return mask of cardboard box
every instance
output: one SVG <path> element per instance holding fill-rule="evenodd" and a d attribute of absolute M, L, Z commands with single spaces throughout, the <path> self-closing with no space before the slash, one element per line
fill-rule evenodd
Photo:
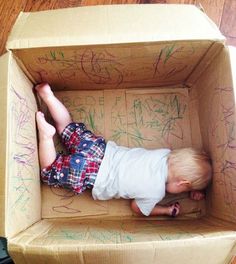
<path fill-rule="evenodd" d="M 0 179 L 0 210 L 1 214 L 0 235 L 8 238 L 9 251 L 15 263 L 84 263 L 189 263 L 230 263 L 235 254 L 236 234 L 236 161 L 235 84 L 235 50 L 226 46 L 224 37 L 204 13 L 190 5 L 119 5 L 88 7 L 20 14 L 12 31 L 7 44 L 8 51 L 0 60 L 1 142 Z M 40 185 L 35 114 L 39 106 L 47 110 L 33 94 L 33 85 L 43 81 L 49 82 L 56 94 L 70 110 L 74 119 L 85 122 L 89 128 L 122 145 L 152 148 L 166 147 L 175 148 L 191 146 L 204 148 L 212 156 L 214 173 L 212 185 L 207 191 L 207 199 L 201 202 L 191 201 L 187 194 L 167 197 L 162 203 L 180 201 L 182 208 L 180 216 L 175 219 L 138 217 L 132 214 L 127 200 L 93 201 L 89 192 L 77 197 L 65 190 Z"/>

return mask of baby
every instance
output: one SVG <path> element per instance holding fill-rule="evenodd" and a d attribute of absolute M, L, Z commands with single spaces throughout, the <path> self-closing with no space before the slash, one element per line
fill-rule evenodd
<path fill-rule="evenodd" d="M 165 215 L 175 216 L 179 214 L 180 207 L 178 203 L 168 206 L 164 206 L 158 205 L 165 195 L 166 191 L 174 194 L 191 191 L 190 196 L 192 199 L 199 200 L 204 198 L 204 194 L 199 190 L 203 190 L 211 180 L 211 167 L 209 158 L 205 153 L 191 148 L 181 149 L 172 151 L 168 149 L 147 150 L 143 148 L 130 148 L 118 146 L 112 141 L 105 142 L 104 137 L 94 135 L 91 131 L 87 130 L 83 123 L 76 123 L 72 122 L 71 116 L 63 104 L 55 97 L 48 84 L 43 83 L 36 86 L 37 93 L 46 104 L 55 123 L 56 128 L 46 121 L 42 112 L 37 112 L 36 117 L 37 125 L 39 133 L 39 155 L 42 181 L 51 186 L 59 186 L 70 189 L 77 194 L 81 193 L 86 189 L 92 189 L 92 195 L 94 199 L 105 200 L 116 198 L 132 199 L 131 204 L 131 208 L 135 213 L 146 216 Z M 66 147 L 69 154 L 67 155 L 56 153 L 53 138 L 56 131 L 61 135 L 62 141 Z"/>

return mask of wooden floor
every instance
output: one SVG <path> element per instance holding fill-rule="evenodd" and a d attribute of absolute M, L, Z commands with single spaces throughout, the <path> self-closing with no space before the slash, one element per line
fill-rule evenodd
<path fill-rule="evenodd" d="M 163 3 L 174 4 L 178 3 L 183 4 L 194 4 L 199 6 L 203 8 L 210 18 L 217 24 L 221 31 L 227 38 L 227 43 L 236 47 L 236 0 L 0 0 L 0 40 L 1 38 L 0 47 L 0 55 L 5 52 L 5 45 L 8 34 L 18 15 L 22 11 L 26 12 L 71 7 L 83 6 L 87 5 L 110 4 L 136 4 Z"/>

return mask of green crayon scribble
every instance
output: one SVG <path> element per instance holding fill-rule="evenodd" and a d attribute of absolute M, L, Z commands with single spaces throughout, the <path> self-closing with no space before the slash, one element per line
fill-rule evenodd
<path fill-rule="evenodd" d="M 169 46 L 165 47 L 165 53 L 166 57 L 164 61 L 164 64 L 166 64 L 166 63 L 170 58 L 173 53 L 173 51 L 175 47 L 175 42 L 171 47 L 167 47 Z"/>
<path fill-rule="evenodd" d="M 56 52 L 54 51 L 50 51 L 50 56 L 51 54 L 52 59 L 56 60 Z"/>
<path fill-rule="evenodd" d="M 90 111 L 88 115 L 89 123 L 93 131 L 95 131 L 95 122 L 93 114 L 92 114 Z"/>
<path fill-rule="evenodd" d="M 57 59 L 56 52 L 57 51 L 50 51 L 50 54 L 53 60 L 56 60 Z M 64 59 L 64 53 L 61 51 L 59 51 L 57 52 L 59 56 L 63 59 Z"/>
<path fill-rule="evenodd" d="M 60 54 L 63 59 L 64 59 L 64 53 L 61 51 L 57 52 Z"/>

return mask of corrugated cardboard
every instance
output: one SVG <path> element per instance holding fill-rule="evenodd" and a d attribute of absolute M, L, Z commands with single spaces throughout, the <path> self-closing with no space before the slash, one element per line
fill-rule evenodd
<path fill-rule="evenodd" d="M 0 199 L 1 220 L 0 235 L 8 237 L 10 254 L 16 263 L 188 263 L 228 263 L 235 255 L 236 238 L 235 217 L 236 136 L 235 117 L 235 78 L 232 54 L 224 44 L 224 38 L 213 23 L 199 10 L 193 6 L 161 5 L 117 6 L 90 7 L 21 14 L 14 27 L 7 45 L 9 53 L 0 59 L 1 73 L 1 103 L 3 107 L 0 140 L 3 145 L 0 167 L 1 176 Z M 138 217 L 131 212 L 128 200 L 93 201 L 89 191 L 78 197 L 65 190 L 40 186 L 35 115 L 39 105 L 50 118 L 45 107 L 32 92 L 33 84 L 43 81 L 49 82 L 57 95 L 68 108 L 74 119 L 85 122 L 88 128 L 122 145 L 155 148 L 163 147 L 176 148 L 188 146 L 203 147 L 209 152 L 212 158 L 214 175 L 211 187 L 207 191 L 206 200 L 199 202 L 191 201 L 186 194 L 175 196 L 167 196 L 163 203 L 171 203 L 177 200 L 181 203 L 181 215 L 175 219 Z M 58 137 L 55 141 L 58 149 L 62 149 Z"/>
<path fill-rule="evenodd" d="M 179 221 L 168 221 L 126 220 L 128 219 L 111 221 L 107 220 L 57 220 L 44 220 L 34 225 L 11 241 L 10 248 L 13 253 L 13 258 L 19 260 L 19 263 L 76 263 L 149 263 L 184 263 L 195 264 L 206 261 L 211 264 L 224 263 L 226 256 L 231 249 L 235 242 L 235 232 L 231 232 L 231 228 L 216 221 L 203 220 Z"/>
<path fill-rule="evenodd" d="M 35 122 L 35 111 L 37 111 L 37 107 L 35 98 L 32 92 L 32 83 L 26 77 L 10 54 L 4 56 L 2 76 L 3 80 L 1 83 L 2 87 L 1 91 L 2 109 L 1 129 L 4 131 L 1 134 L 2 150 L 4 154 L 2 161 L 4 162 L 3 171 L 1 179 L 1 196 L 4 197 L 3 211 L 1 211 L 3 228 L 0 235 L 12 236 L 18 233 L 37 221 L 41 219 L 41 206 L 38 157 L 37 150 L 37 140 L 35 131 L 36 127 Z M 5 75 L 3 71 L 7 71 Z"/>
<path fill-rule="evenodd" d="M 140 38 L 139 43 L 135 43 L 115 45 L 63 47 L 46 47 L 42 49 L 22 49 L 13 51 L 27 69 L 30 77 L 35 82 L 46 80 L 51 83 L 55 88 L 64 90 L 91 89 L 100 89 L 146 87 L 169 85 L 182 85 L 182 80 L 187 79 L 196 66 L 209 50 L 213 49 L 212 53 L 218 51 L 217 46 L 213 44 L 212 40 L 196 41 L 197 40 L 188 41 L 182 40 L 171 42 L 153 42 L 143 43 Z M 79 78 L 80 82 L 76 82 Z"/>
<path fill-rule="evenodd" d="M 8 79 L 9 58 L 9 54 L 6 54 L 0 58 L 0 66 L 1 70 L 0 81 L 1 106 L 0 117 L 1 121 L 0 132 L 0 142 L 1 146 L 0 151 L 1 151 L 0 172 L 1 177 L 0 178 L 0 184 L 1 188 L 0 195 L 0 211 L 1 215 L 0 228 L 0 232 L 1 236 L 6 236 L 6 234 L 5 230 L 7 222 L 6 221 L 6 188 L 5 188 L 7 180 L 7 169 L 8 167 L 6 163 L 7 157 L 6 158 L 7 148 L 7 90 L 9 77 Z"/>
<path fill-rule="evenodd" d="M 223 40 L 224 38 L 219 31 L 214 23 L 202 12 L 195 7 L 190 5 L 182 5 L 181 8 L 177 5 L 160 5 L 156 6 L 142 5 L 111 5 L 100 6 L 76 8 L 30 13 L 21 13 L 14 27 L 7 44 L 7 49 L 15 49 L 45 47 L 68 46 L 95 45 L 129 43 L 136 43 L 140 42 L 147 43 L 156 41 L 160 42 L 165 41 L 174 41 L 191 39 L 192 40 Z"/>
<path fill-rule="evenodd" d="M 226 47 L 222 51 L 199 79 L 192 88 L 193 89 L 197 90 L 199 101 L 199 117 L 204 147 L 209 150 L 211 156 L 213 161 L 214 171 L 214 176 L 209 199 L 208 210 L 210 210 L 212 214 L 228 221 L 234 222 L 236 221 L 235 194 L 234 190 L 236 169 L 235 164 L 236 155 L 235 122 L 235 88 L 233 78 L 235 72 L 233 67 L 235 60 L 235 58 Z"/>

